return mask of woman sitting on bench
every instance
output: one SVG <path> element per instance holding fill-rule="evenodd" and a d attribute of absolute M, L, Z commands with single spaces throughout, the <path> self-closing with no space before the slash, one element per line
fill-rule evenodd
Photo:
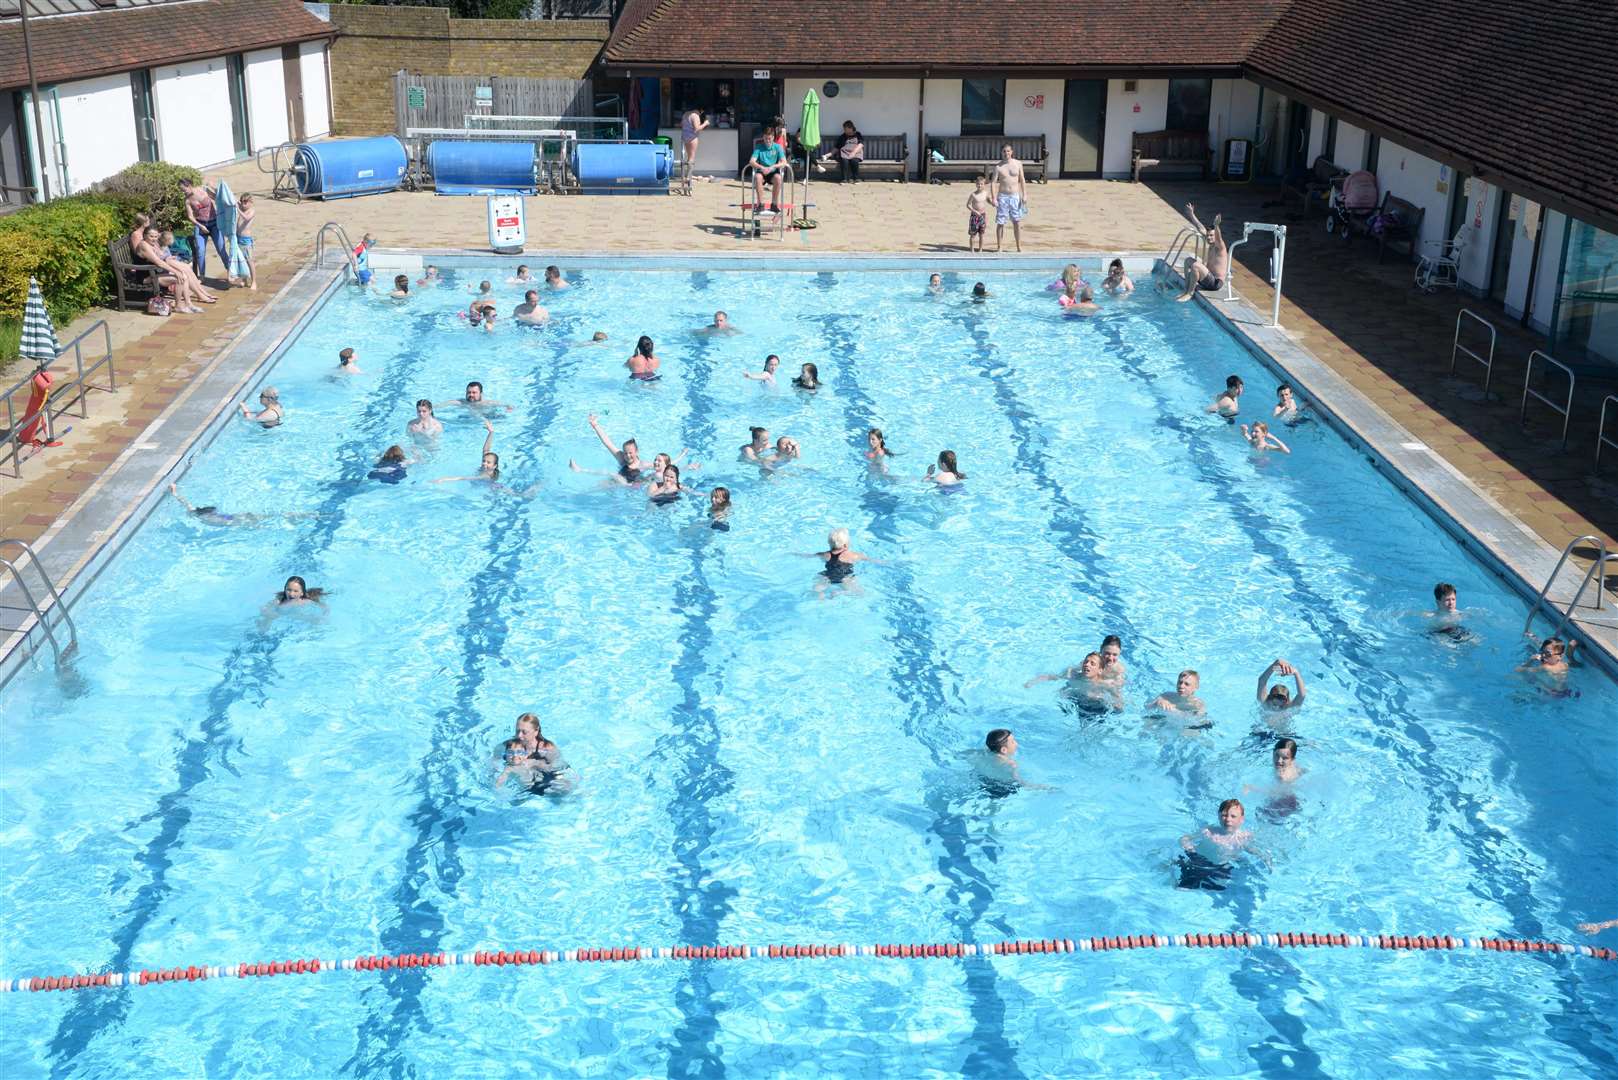
<path fill-rule="evenodd" d="M 160 233 L 158 229 L 148 226 L 144 233 L 142 242 L 133 252 L 136 258 L 166 271 L 158 279 L 161 285 L 172 289 L 178 310 L 183 313 L 201 313 L 193 302 L 214 303 L 216 299 L 204 290 L 191 267 L 180 260 L 163 251 L 160 245 Z"/>

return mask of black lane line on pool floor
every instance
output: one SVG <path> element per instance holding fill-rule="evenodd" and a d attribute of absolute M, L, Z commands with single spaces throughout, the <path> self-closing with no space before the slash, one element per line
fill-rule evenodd
<path fill-rule="evenodd" d="M 708 527 L 681 529 L 690 563 L 683 579 L 676 584 L 674 602 L 683 623 L 677 637 L 679 652 L 671 673 L 682 695 L 671 711 L 676 730 L 658 740 L 658 758 L 676 763 L 670 772 L 676 782 L 666 808 L 673 826 L 674 857 L 680 871 L 672 883 L 671 910 L 679 924 L 682 945 L 716 945 L 736 889 L 718 880 L 704 867 L 703 858 L 714 842 L 715 824 L 709 801 L 732 794 L 735 773 L 720 761 L 721 735 L 716 712 L 704 700 L 697 682 L 710 674 L 708 659 L 717 643 L 711 622 L 718 609 L 718 598 L 708 578 L 709 547 L 718 534 Z M 725 1076 L 719 1017 L 725 1008 L 715 999 L 711 963 L 699 961 L 682 966 L 674 997 L 682 1019 L 672 1036 L 666 1071 L 670 1079 Z M 681 377 L 687 408 L 681 430 L 682 446 L 699 448 L 715 445 L 714 403 L 706 391 L 712 375 L 711 339 L 703 336 L 691 344 Z M 687 513 L 687 496 L 660 511 Z M 706 273 L 692 274 L 693 289 L 700 292 L 706 287 Z"/>
<path fill-rule="evenodd" d="M 192 817 L 188 803 L 194 790 L 212 775 L 208 761 L 229 744 L 229 709 L 252 696 L 261 696 L 275 676 L 274 656 L 285 635 L 303 629 L 279 623 L 272 631 L 254 630 L 226 657 L 222 679 L 208 692 L 207 713 L 200 726 L 201 738 L 188 738 L 178 753 L 176 788 L 161 797 L 155 810 L 122 830 L 127 831 L 156 820 L 161 823 L 157 834 L 135 858 L 152 872 L 150 880 L 140 887 L 126 911 L 126 921 L 113 934 L 114 954 L 103 970 L 129 971 L 132 950 L 169 892 L 167 873 L 172 864 L 170 857 Z M 282 569 L 307 575 L 314 559 L 328 549 L 345 520 L 347 502 L 365 489 L 365 477 L 391 418 L 396 417 L 401 393 L 426 357 L 420 349 L 400 356 L 370 393 L 364 412 L 338 450 L 340 477 L 326 482 L 327 493 L 307 534 Z M 93 1039 L 122 1023 L 131 1004 L 128 987 L 78 998 L 65 1013 L 49 1045 L 53 1077 L 66 1076 Z M 419 342 L 433 317 L 416 316 L 417 332 L 411 339 Z"/>
<path fill-rule="evenodd" d="M 428 747 L 414 785 L 421 797 L 409 819 L 416 833 L 404 857 L 402 877 L 390 893 L 393 910 L 379 938 L 383 953 L 441 952 L 448 927 L 427 886 L 434 885 L 440 893 L 453 894 L 465 871 L 459 857 L 459 836 L 465 829 L 466 793 L 460 786 L 464 737 L 482 721 L 476 702 L 490 667 L 500 663 L 510 627 L 503 609 L 521 591 L 516 578 L 532 536 L 528 500 L 486 488 L 479 499 L 489 516 L 485 563 L 470 578 L 469 604 L 454 636 L 461 644 L 462 666 L 455 678 L 454 698 L 435 714 Z M 415 1073 L 404 1055 L 410 1036 L 428 1034 L 432 1028 L 421 1005 L 421 993 L 431 977 L 427 968 L 386 969 L 378 980 L 387 997 L 381 1009 L 371 1009 L 356 1029 L 356 1051 L 341 1067 L 344 1072 L 367 1077 L 383 1070 L 397 1078 Z M 557 417 L 559 389 L 581 360 L 558 336 L 550 364 L 536 364 L 531 377 L 529 419 L 520 434 L 515 451 L 530 456 L 529 468 L 538 470 L 533 458 Z M 540 333 L 512 325 L 515 332 Z"/>
<path fill-rule="evenodd" d="M 943 656 L 933 639 L 926 614 L 914 597 L 914 579 L 901 562 L 883 568 L 883 608 L 892 633 L 894 664 L 889 681 L 908 708 L 904 731 L 925 746 L 936 770 L 958 771 L 961 764 L 927 727 L 925 722 L 948 712 L 947 692 L 937 671 Z M 965 904 L 964 914 L 955 905 L 950 912 L 961 943 L 976 943 L 976 927 L 992 905 L 993 892 L 986 875 L 972 861 L 974 845 L 991 862 L 997 861 L 997 846 L 986 838 L 973 838 L 970 821 L 951 807 L 949 794 L 930 783 L 926 800 L 932 817 L 929 829 L 945 849 L 936 866 L 949 885 L 952 905 Z M 968 1077 L 1022 1077 L 1015 1048 L 1005 1034 L 1006 1004 L 999 991 L 997 971 L 988 959 L 967 959 L 961 963 L 973 1021 L 969 1049 L 960 1069 Z M 858 338 L 848 331 L 862 320 L 857 315 L 828 314 L 819 317 L 829 356 L 837 363 L 832 389 L 842 406 L 848 443 L 858 461 L 864 458 L 867 431 L 876 425 L 873 404 L 860 385 L 855 360 Z M 898 498 L 881 480 L 867 473 L 861 500 L 872 535 L 890 543 L 896 542 Z M 816 284 L 829 292 L 837 285 L 834 273 L 820 273 Z M 1000 925 L 995 928 L 1010 937 L 1009 927 Z"/>
<path fill-rule="evenodd" d="M 1128 374 L 1150 391 L 1160 410 L 1160 425 L 1178 434 L 1200 478 L 1219 494 L 1233 522 L 1247 535 L 1255 553 L 1269 558 L 1287 580 L 1300 605 L 1298 609 L 1327 649 L 1354 662 L 1361 676 L 1353 681 L 1355 696 L 1378 728 L 1390 725 L 1378 715 L 1381 708 L 1401 718 L 1406 741 L 1414 744 L 1419 773 L 1438 781 L 1429 787 L 1429 828 L 1449 831 L 1468 849 L 1472 864 L 1487 878 L 1514 865 L 1516 859 L 1498 859 L 1487 853 L 1490 846 L 1508 850 L 1513 846 L 1510 836 L 1482 824 L 1482 807 L 1434 760 L 1435 743 L 1411 709 L 1407 692 L 1400 681 L 1387 675 L 1379 664 L 1375 646 L 1349 625 L 1311 584 L 1307 566 L 1294 559 L 1284 545 L 1268 538 L 1264 517 L 1244 494 L 1242 480 L 1220 463 L 1211 446 L 1207 428 L 1185 420 L 1156 389 L 1155 378 L 1143 368 L 1135 343 L 1126 341 L 1112 320 L 1100 319 L 1094 324 L 1109 337 Z M 1512 915 L 1516 935 L 1529 938 L 1542 937 L 1542 926 L 1529 909 L 1533 899 L 1532 883 L 1518 873 L 1507 873 L 1513 880 L 1493 895 L 1478 890 L 1475 879 L 1467 887 L 1483 899 L 1499 904 Z M 1452 806 L 1470 829 L 1446 829 L 1440 813 Z M 1277 1054 L 1262 1066 L 1279 1076 L 1291 1068 Z M 1301 1037 L 1302 1020 L 1285 1012 L 1297 1026 Z M 1379 693 L 1370 693 L 1373 682 Z"/>

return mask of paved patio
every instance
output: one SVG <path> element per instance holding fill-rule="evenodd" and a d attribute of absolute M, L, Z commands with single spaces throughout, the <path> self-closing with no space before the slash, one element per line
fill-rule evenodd
<path fill-rule="evenodd" d="M 1183 221 L 1180 208 L 1189 198 L 1205 221 L 1222 211 L 1233 239 L 1245 220 L 1281 221 L 1291 227 L 1281 321 L 1293 336 L 1556 549 L 1581 533 L 1618 538 L 1618 452 L 1611 455 L 1604 479 L 1591 475 L 1596 413 L 1605 389 L 1581 379 L 1568 452 L 1563 454 L 1550 411 L 1532 412 L 1526 431 L 1516 421 L 1527 353 L 1543 342 L 1482 302 L 1448 293 L 1425 297 L 1412 288 L 1409 263 L 1392 255 L 1379 267 L 1372 249 L 1327 238 L 1317 217 L 1304 221 L 1274 205 L 1274 189 L 1237 185 L 1055 181 L 1032 187 L 1023 251 L 1073 252 L 1162 251 Z M 63 341 L 101 317 L 109 322 L 117 355 L 118 391 L 90 395 L 90 418 L 65 417 L 66 443 L 25 461 L 21 481 L 0 475 L 0 535 L 36 540 L 171 403 L 313 253 L 314 234 L 323 222 L 337 219 L 354 240 L 371 231 L 383 247 L 484 249 L 483 200 L 396 193 L 334 202 L 280 203 L 261 198 L 258 226 L 261 289 L 221 291 L 221 302 L 200 315 L 157 319 L 140 313 L 97 311 L 64 330 Z M 853 187 L 812 182 L 809 201 L 820 228 L 757 241 L 738 239 L 740 186 L 729 182 L 698 182 L 692 197 L 544 197 L 529 201 L 531 262 L 542 265 L 582 251 L 635 250 L 754 252 L 849 251 L 915 254 L 964 252 L 966 183 L 927 186 L 874 180 Z M 1452 380 L 1447 372 L 1456 311 L 1471 306 L 1500 329 L 1493 400 L 1484 401 L 1476 368 Z M 1268 241 L 1259 237 L 1242 250 L 1237 290 L 1267 309 Z M 267 190 L 269 179 L 249 162 L 218 170 L 238 191 Z M 13 382 L 24 373 L 15 365 L 3 377 Z"/>

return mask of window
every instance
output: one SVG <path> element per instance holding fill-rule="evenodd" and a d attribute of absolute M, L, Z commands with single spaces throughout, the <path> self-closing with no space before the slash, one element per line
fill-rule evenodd
<path fill-rule="evenodd" d="M 1166 129 L 1174 131 L 1206 131 L 1209 125 L 1212 79 L 1169 79 Z"/>
<path fill-rule="evenodd" d="M 1005 79 L 964 79 L 962 88 L 961 131 L 962 135 L 1000 135 L 1004 133 Z"/>
<path fill-rule="evenodd" d="M 1338 120 L 1334 115 L 1327 118 L 1321 155 L 1334 162 L 1338 130 Z"/>
<path fill-rule="evenodd" d="M 1365 170 L 1376 174 L 1378 168 L 1380 145 L 1380 137 L 1372 133 L 1367 139 L 1366 150 Z"/>

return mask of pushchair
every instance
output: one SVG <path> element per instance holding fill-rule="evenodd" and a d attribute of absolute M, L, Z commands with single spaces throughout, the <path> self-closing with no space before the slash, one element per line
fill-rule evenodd
<path fill-rule="evenodd" d="M 1349 174 L 1334 181 L 1330 192 L 1325 226 L 1328 234 L 1340 234 L 1346 243 L 1357 225 L 1361 232 L 1377 209 L 1379 192 L 1375 174 L 1364 169 Z"/>

